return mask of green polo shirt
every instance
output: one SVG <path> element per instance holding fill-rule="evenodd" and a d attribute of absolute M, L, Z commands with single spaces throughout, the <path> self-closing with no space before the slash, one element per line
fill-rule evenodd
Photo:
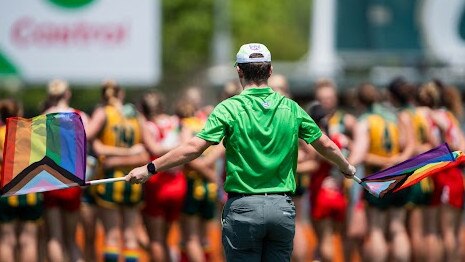
<path fill-rule="evenodd" d="M 298 143 L 298 137 L 309 143 L 317 139 L 323 134 L 311 117 L 295 102 L 275 92 L 270 87 L 265 88 L 249 88 L 217 105 L 209 117 L 204 128 L 197 136 L 207 141 L 218 143 L 222 140 L 226 150 L 226 178 L 224 186 L 226 192 L 232 192 L 252 194 L 257 193 L 288 192 L 294 192 L 296 186 L 294 177 L 297 163 Z"/>

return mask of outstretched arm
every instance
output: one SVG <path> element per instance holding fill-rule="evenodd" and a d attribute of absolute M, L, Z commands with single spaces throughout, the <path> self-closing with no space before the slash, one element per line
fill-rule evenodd
<path fill-rule="evenodd" d="M 204 156 L 198 158 L 190 162 L 188 166 L 192 168 L 201 174 L 206 179 L 211 182 L 217 182 L 216 165 L 216 161 L 225 154 L 225 148 L 221 145 L 217 145 L 212 147 L 209 152 Z"/>
<path fill-rule="evenodd" d="M 311 143 L 315 150 L 325 158 L 336 165 L 344 176 L 348 178 L 352 178 L 355 174 L 356 171 L 354 166 L 351 165 L 345 158 L 335 143 L 324 134 L 320 138 Z"/>
<path fill-rule="evenodd" d="M 184 164 L 200 156 L 212 143 L 197 137 L 190 138 L 190 140 L 153 161 L 152 161 L 156 167 L 158 171 L 164 171 L 179 165 Z M 134 169 L 126 176 L 126 181 L 133 183 L 143 183 L 148 180 L 150 176 L 145 165 Z"/>

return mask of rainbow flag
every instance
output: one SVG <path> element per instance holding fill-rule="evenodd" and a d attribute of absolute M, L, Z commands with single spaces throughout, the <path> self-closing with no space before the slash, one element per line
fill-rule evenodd
<path fill-rule="evenodd" d="M 3 167 L 0 182 L 0 196 L 8 196 L 47 191 L 81 185 L 85 185 L 86 151 L 86 136 L 81 117 L 76 113 L 51 113 L 53 114 L 42 115 L 29 119 L 15 117 L 7 119 L 6 135 L 3 156 Z"/>
<path fill-rule="evenodd" d="M 441 145 L 428 151 L 403 162 L 381 171 L 375 173 L 367 177 L 361 179 L 361 185 L 374 195 L 381 198 L 387 194 L 392 192 L 396 192 L 417 183 L 424 178 L 436 174 L 441 171 L 458 165 L 461 163 L 465 162 L 465 157 L 461 151 L 451 151 L 446 143 Z"/>

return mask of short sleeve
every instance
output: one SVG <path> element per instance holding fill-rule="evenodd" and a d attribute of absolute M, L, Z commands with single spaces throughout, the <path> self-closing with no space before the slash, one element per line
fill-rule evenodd
<path fill-rule="evenodd" d="M 299 127 L 299 138 L 303 139 L 307 144 L 309 144 L 318 139 L 322 136 L 322 132 L 318 126 L 310 116 L 299 106 L 299 118 L 302 119 L 302 120 Z"/>
<path fill-rule="evenodd" d="M 218 144 L 222 140 L 225 135 L 225 131 L 228 125 L 228 114 L 223 104 L 218 104 L 209 116 L 206 123 L 204 127 L 196 136 L 204 140 Z"/>

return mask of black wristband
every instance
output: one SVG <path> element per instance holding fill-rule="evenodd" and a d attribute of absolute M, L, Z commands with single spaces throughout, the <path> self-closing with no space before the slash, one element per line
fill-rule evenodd
<path fill-rule="evenodd" d="M 147 170 L 149 173 L 149 174 L 153 175 L 157 173 L 157 169 L 155 165 L 154 166 L 153 162 L 151 162 L 147 164 Z"/>

